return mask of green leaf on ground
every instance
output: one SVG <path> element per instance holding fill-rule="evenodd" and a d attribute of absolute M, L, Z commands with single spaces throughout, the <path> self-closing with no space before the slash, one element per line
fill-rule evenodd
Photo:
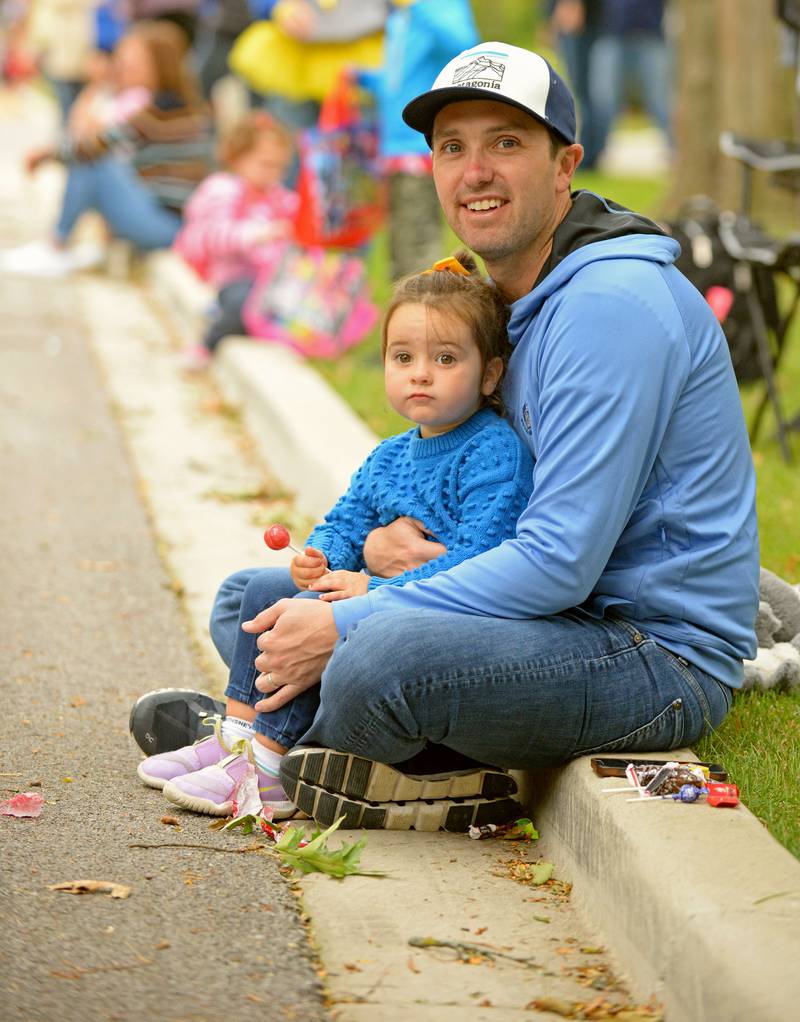
<path fill-rule="evenodd" d="M 327 844 L 327 839 L 339 828 L 345 817 L 340 817 L 333 825 L 323 831 L 315 831 L 308 842 L 301 846 L 307 835 L 305 831 L 297 827 L 289 827 L 277 842 L 275 848 L 283 863 L 304 873 L 321 872 L 340 879 L 348 875 L 381 876 L 386 874 L 376 871 L 366 871 L 359 868 L 359 860 L 366 843 L 366 836 L 351 844 L 343 844 L 339 849 L 330 849 Z"/>
<path fill-rule="evenodd" d="M 549 862 L 540 862 L 530 866 L 530 882 L 534 885 L 540 885 L 545 883 L 551 879 L 554 871 L 554 864 Z"/>

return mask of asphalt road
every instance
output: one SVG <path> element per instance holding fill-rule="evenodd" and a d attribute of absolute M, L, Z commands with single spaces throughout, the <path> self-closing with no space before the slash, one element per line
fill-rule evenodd
<path fill-rule="evenodd" d="M 39 819 L 0 818 L 0 1020 L 201 1022 L 218 1018 L 319 1020 L 327 1018 L 314 960 L 294 897 L 274 860 L 262 854 L 226 854 L 204 848 L 129 848 L 130 843 L 197 843 L 230 850 L 244 848 L 252 839 L 208 831 L 209 818 L 180 813 L 135 777 L 138 754 L 127 734 L 127 715 L 133 699 L 147 689 L 201 683 L 178 601 L 166 578 L 97 366 L 85 346 L 69 284 L 0 279 L 0 537 L 0 800 L 25 790 L 42 792 L 46 803 Z M 49 885 L 88 878 L 130 885 L 132 894 L 124 901 L 101 894 L 74 895 L 47 890 Z M 180 831 L 161 822 L 163 814 L 180 816 Z"/>

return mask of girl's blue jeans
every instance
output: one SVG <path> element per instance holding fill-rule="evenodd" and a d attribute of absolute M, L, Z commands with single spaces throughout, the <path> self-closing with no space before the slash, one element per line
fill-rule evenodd
<path fill-rule="evenodd" d="M 65 242 L 80 216 L 89 210 L 95 210 L 103 216 L 115 237 L 125 239 L 144 251 L 170 247 L 181 224 L 181 218 L 177 213 L 162 206 L 130 165 L 112 155 L 90 163 L 74 163 L 69 165 L 61 212 L 56 228 L 56 237 Z"/>
<path fill-rule="evenodd" d="M 689 745 L 720 724 L 731 706 L 732 690 L 655 643 L 621 618 L 594 619 L 577 609 L 546 618 L 511 620 L 423 611 L 379 612 L 361 621 L 337 645 L 318 686 L 311 687 L 285 707 L 256 718 L 255 729 L 288 748 L 296 744 L 330 747 L 387 763 L 407 761 L 432 743 L 490 765 L 521 769 L 553 765 L 587 753 L 663 750 Z M 226 695 L 253 706 L 263 695 L 254 690 L 256 637 L 241 631 L 240 624 L 279 599 L 299 595 L 286 569 L 248 569 L 231 575 L 221 586 L 211 616 L 211 636 L 231 672 Z"/>

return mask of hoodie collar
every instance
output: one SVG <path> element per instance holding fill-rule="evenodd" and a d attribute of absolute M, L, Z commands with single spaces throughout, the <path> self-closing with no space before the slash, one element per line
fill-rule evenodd
<path fill-rule="evenodd" d="M 646 259 L 664 265 L 674 262 L 680 252 L 680 246 L 652 221 L 614 202 L 584 190 L 573 193 L 573 205 L 554 233 L 552 250 L 531 291 L 512 304 L 509 337 L 512 344 L 516 344 L 543 302 L 581 268 L 589 263 L 606 259 L 633 258 Z"/>

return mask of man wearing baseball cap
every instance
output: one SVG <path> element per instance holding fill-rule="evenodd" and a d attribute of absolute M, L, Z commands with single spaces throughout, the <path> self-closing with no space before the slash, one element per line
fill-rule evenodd
<path fill-rule="evenodd" d="M 753 624 L 758 602 L 758 554 L 752 461 L 725 337 L 702 297 L 672 265 L 680 247 L 649 220 L 587 191 L 571 192 L 571 179 L 580 159 L 572 97 L 559 76 L 542 56 L 499 42 L 487 42 L 462 53 L 443 69 L 430 90 L 408 104 L 403 116 L 432 146 L 435 183 L 444 214 L 458 237 L 483 258 L 490 276 L 512 306 L 509 333 L 514 348 L 503 393 L 509 419 L 535 458 L 531 499 L 510 541 L 429 579 L 330 604 L 286 599 L 265 611 L 248 627 L 262 632 L 257 668 L 271 675 L 260 710 L 280 706 L 322 677 L 320 710 L 300 745 L 283 757 L 280 776 L 289 795 L 326 823 L 344 813 L 350 826 L 464 829 L 515 813 L 500 768 L 531 768 L 603 751 L 668 749 L 692 743 L 721 722 L 742 679 L 742 659 L 755 655 Z M 372 533 L 365 551 L 371 573 L 390 576 L 431 557 L 425 537 L 406 519 Z"/>

